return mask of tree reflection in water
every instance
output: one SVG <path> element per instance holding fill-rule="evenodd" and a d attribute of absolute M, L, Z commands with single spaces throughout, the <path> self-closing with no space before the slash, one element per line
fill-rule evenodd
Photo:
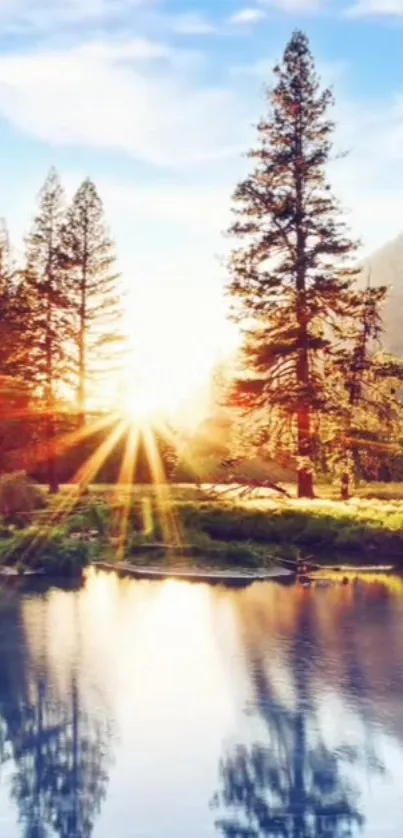
<path fill-rule="evenodd" d="M 60 696 L 46 653 L 46 640 L 40 661 L 33 661 L 23 620 L 23 600 L 10 591 L 0 604 L 0 725 L 1 761 L 11 765 L 11 794 L 17 805 L 22 834 L 26 838 L 91 838 L 95 819 L 105 796 L 111 759 L 111 727 L 106 717 L 89 711 L 83 700 L 79 666 L 75 660 L 72 664 L 68 685 Z"/>
<path fill-rule="evenodd" d="M 220 766 L 220 788 L 212 804 L 220 812 L 215 826 L 225 838 L 347 838 L 359 833 L 364 823 L 364 816 L 360 810 L 359 793 L 351 778 L 352 768 L 360 765 L 370 771 L 383 772 L 383 767 L 375 754 L 369 727 L 366 741 L 361 748 L 346 743 L 333 750 L 326 744 L 320 726 L 311 667 L 312 659 L 323 651 L 318 644 L 317 626 L 312 623 L 311 602 L 309 598 L 299 604 L 297 618 L 282 650 L 292 685 L 292 700 L 279 700 L 275 669 L 268 660 L 268 634 L 260 631 L 249 633 L 240 613 L 246 660 L 255 695 L 254 707 L 265 728 L 264 741 L 249 746 L 240 744 L 222 760 Z M 355 659 L 356 675 L 359 669 L 359 661 Z"/>

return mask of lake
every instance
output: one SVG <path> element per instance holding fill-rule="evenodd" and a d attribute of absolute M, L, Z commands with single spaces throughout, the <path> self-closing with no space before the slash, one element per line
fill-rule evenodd
<path fill-rule="evenodd" d="M 238 591 L 175 581 L 158 582 L 118 580 L 115 576 L 91 571 L 83 588 L 75 591 L 17 589 L 10 584 L 0 590 L 0 838 L 265 838 L 348 838 L 400 838 L 403 834 L 403 581 L 393 576 L 352 584 L 310 588 L 261 582 Z"/>

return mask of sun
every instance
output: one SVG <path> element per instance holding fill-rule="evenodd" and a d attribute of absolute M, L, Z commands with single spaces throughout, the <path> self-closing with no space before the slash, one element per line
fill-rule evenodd
<path fill-rule="evenodd" d="M 180 314 L 162 320 L 157 317 L 158 310 L 143 311 L 142 321 L 137 320 L 130 324 L 128 331 L 128 348 L 124 355 L 121 374 L 108 382 L 103 394 L 106 401 L 113 404 L 125 418 L 135 423 L 150 423 L 156 419 L 171 420 L 176 425 L 192 426 L 200 422 L 211 408 L 213 373 L 219 359 L 224 353 L 219 353 L 215 346 L 214 332 L 200 335 L 196 314 L 184 324 Z"/>
<path fill-rule="evenodd" d="M 125 379 L 119 389 L 118 403 L 120 412 L 127 420 L 140 425 L 151 424 L 155 421 L 172 419 L 180 414 L 191 397 L 193 381 L 190 372 L 175 364 L 170 365 L 165 361 L 164 365 L 152 363 L 150 358 L 146 366 L 144 365 L 142 372 L 133 367 L 130 372 L 126 372 Z"/>
<path fill-rule="evenodd" d="M 129 421 L 140 424 L 149 423 L 169 412 L 168 405 L 168 401 L 159 389 L 155 389 L 150 386 L 138 386 L 133 388 L 129 387 L 126 392 L 120 398 L 119 410 Z"/>

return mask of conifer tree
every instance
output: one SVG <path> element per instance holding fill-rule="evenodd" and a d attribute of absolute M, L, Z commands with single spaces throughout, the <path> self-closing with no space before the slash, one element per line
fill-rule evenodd
<path fill-rule="evenodd" d="M 341 420 L 341 430 L 339 447 L 341 459 L 341 499 L 346 500 L 350 498 L 351 478 L 354 474 L 354 456 L 356 448 L 354 441 L 357 431 L 357 421 L 362 407 L 370 408 L 372 382 L 377 373 L 378 363 L 375 344 L 379 340 L 382 329 L 381 308 L 387 292 L 386 287 L 372 288 L 369 281 L 365 291 L 356 293 L 356 303 L 352 308 L 350 330 L 345 329 L 340 350 L 335 356 L 335 368 L 339 374 L 344 393 L 336 392 L 336 400 L 335 409 Z"/>
<path fill-rule="evenodd" d="M 22 352 L 25 332 L 19 329 L 22 325 L 18 310 L 18 296 L 17 291 L 18 287 L 17 272 L 12 260 L 9 236 L 6 223 L 3 218 L 0 222 L 0 319 L 2 340 L 0 346 L 0 376 L 15 378 L 21 372 Z"/>
<path fill-rule="evenodd" d="M 27 434 L 22 432 L 22 427 L 26 428 L 25 420 L 31 405 L 33 381 L 30 372 L 30 343 L 27 331 L 27 323 L 29 312 L 23 292 L 19 274 L 12 256 L 7 226 L 3 219 L 0 223 L 0 331 L 1 335 L 0 354 L 0 472 L 6 471 L 10 464 L 10 451 L 19 452 L 27 445 Z"/>
<path fill-rule="evenodd" d="M 324 423 L 325 431 L 322 443 L 331 448 L 328 460 L 341 479 L 341 498 L 347 500 L 350 496 L 352 479 L 357 476 L 362 465 L 361 460 L 371 461 L 380 468 L 385 459 L 385 453 L 399 450 L 401 444 L 399 439 L 403 416 L 401 392 L 401 382 L 403 378 L 403 361 L 385 352 L 381 348 L 382 318 L 381 307 L 386 297 L 387 287 L 371 287 L 369 276 L 366 290 L 355 292 L 350 323 L 346 323 L 339 349 L 331 360 L 331 364 L 326 370 L 328 385 L 328 413 Z"/>
<path fill-rule="evenodd" d="M 118 288 L 119 275 L 116 270 L 114 246 L 108 234 L 105 222 L 103 204 L 91 179 L 86 179 L 79 187 L 68 210 L 63 232 L 63 245 L 72 307 L 71 312 L 74 349 L 74 377 L 80 423 L 84 424 L 88 402 L 88 392 L 91 385 L 100 386 L 101 375 L 111 375 L 121 340 L 119 333 L 119 320 L 120 314 Z"/>
<path fill-rule="evenodd" d="M 343 317 L 350 311 L 353 271 L 346 266 L 356 250 L 340 217 L 339 207 L 326 178 L 326 167 L 331 158 L 334 124 L 327 114 L 334 101 L 330 89 L 322 90 L 306 35 L 296 30 L 286 48 L 281 64 L 274 69 L 275 87 L 267 91 L 268 112 L 258 125 L 258 146 L 248 154 L 254 164 L 253 172 L 236 188 L 233 198 L 236 219 L 230 231 L 238 243 L 231 257 L 229 291 L 233 299 L 233 316 L 241 325 L 243 336 L 243 373 L 237 384 L 238 404 L 247 409 L 276 409 L 290 421 L 294 430 L 298 477 L 298 496 L 314 497 L 313 440 L 313 421 L 316 413 L 326 407 L 324 357 L 331 355 L 335 330 L 341 330 Z"/>
<path fill-rule="evenodd" d="M 21 276 L 13 259 L 7 226 L 3 218 L 0 222 L 0 325 L 2 339 L 0 345 L 0 375 L 15 378 L 24 375 L 28 380 L 27 369 L 27 356 L 29 352 L 29 342 L 27 338 L 26 319 L 29 313 L 22 289 Z"/>
<path fill-rule="evenodd" d="M 55 457 L 52 451 L 52 440 L 55 436 L 57 404 L 60 393 L 60 384 L 67 381 L 69 365 L 67 345 L 69 300 L 64 280 L 61 244 L 61 237 L 64 218 L 64 193 L 56 170 L 52 167 L 39 194 L 39 207 L 26 243 L 27 252 L 26 257 L 25 282 L 31 305 L 32 360 L 37 388 L 44 402 L 46 418 L 46 438 L 49 444 L 48 465 L 48 479 L 50 492 L 56 492 L 58 488 Z"/>

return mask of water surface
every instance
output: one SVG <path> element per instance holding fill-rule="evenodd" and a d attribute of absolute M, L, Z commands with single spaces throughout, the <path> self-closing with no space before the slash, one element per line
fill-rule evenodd
<path fill-rule="evenodd" d="M 235 591 L 177 582 L 139 582 L 94 572 L 80 591 L 22 591 L 9 586 L 0 590 L 0 838 L 239 838 L 400 838 L 403 834 L 403 583 L 393 578 L 346 586 L 309 589 L 266 583 Z"/>

